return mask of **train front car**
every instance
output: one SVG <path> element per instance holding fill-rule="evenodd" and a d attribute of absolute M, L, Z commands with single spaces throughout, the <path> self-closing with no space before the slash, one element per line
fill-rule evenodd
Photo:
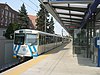
<path fill-rule="evenodd" d="M 37 44 L 38 40 L 37 42 L 38 38 L 37 39 L 38 35 L 37 34 L 33 34 L 32 31 L 32 30 L 25 29 L 27 30 L 23 29 L 21 30 L 19 30 L 15 31 L 14 38 L 14 44 L 13 48 L 14 54 L 13 56 L 15 57 L 19 56 L 17 57 L 37 57 L 38 55 L 37 48 Z"/>

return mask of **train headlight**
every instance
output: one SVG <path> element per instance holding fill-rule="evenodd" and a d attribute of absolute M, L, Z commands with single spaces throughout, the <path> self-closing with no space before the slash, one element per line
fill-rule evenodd
<path fill-rule="evenodd" d="M 37 52 L 32 52 L 34 54 Z"/>
<path fill-rule="evenodd" d="M 17 57 L 14 53 L 13 58 L 17 58 Z"/>

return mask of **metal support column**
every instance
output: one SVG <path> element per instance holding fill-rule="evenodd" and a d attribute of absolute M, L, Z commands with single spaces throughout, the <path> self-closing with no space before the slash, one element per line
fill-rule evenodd
<path fill-rule="evenodd" d="M 89 19 L 88 28 L 88 33 L 89 31 L 88 36 L 88 58 L 90 58 L 90 21 Z"/>
<path fill-rule="evenodd" d="M 96 17 L 96 13 L 93 13 L 93 37 L 96 36 L 96 32 L 95 25 Z"/>
<path fill-rule="evenodd" d="M 96 13 L 93 13 L 92 16 L 92 20 L 93 18 L 92 22 L 93 26 L 92 24 L 93 28 L 93 37 L 97 36 L 96 35 L 95 24 L 96 17 Z M 93 48 L 93 62 L 95 62 L 95 58 L 94 51 L 94 46 Z"/>
<path fill-rule="evenodd" d="M 89 40 L 90 39 L 89 44 L 90 48 L 89 51 L 90 55 L 89 53 L 89 58 L 91 58 L 92 53 L 91 46 L 92 41 L 91 43 L 92 37 L 92 18 L 90 18 L 89 29 L 90 33 L 89 38 L 90 36 Z"/>
<path fill-rule="evenodd" d="M 88 55 L 89 51 L 89 23 L 87 23 L 87 28 L 86 26 L 87 30 L 87 59 L 89 57 L 89 53 Z"/>
<path fill-rule="evenodd" d="M 47 16 L 46 13 L 46 9 L 44 9 L 45 15 L 45 30 L 42 30 L 46 32 L 46 28 L 47 28 L 46 24 L 47 18 L 46 20 Z"/>
<path fill-rule="evenodd" d="M 89 30 L 89 34 L 88 45 L 88 57 L 89 59 L 91 54 L 89 53 L 91 53 L 90 48 L 91 39 L 90 34 L 91 36 L 91 30 L 90 32 L 91 28 L 91 17 L 89 20 L 89 28 L 88 26 Z"/>

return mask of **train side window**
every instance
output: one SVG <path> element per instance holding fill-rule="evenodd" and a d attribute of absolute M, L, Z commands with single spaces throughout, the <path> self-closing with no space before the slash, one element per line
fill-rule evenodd
<path fill-rule="evenodd" d="M 44 44 L 43 35 L 40 36 L 42 37 L 41 40 L 42 41 L 41 44 L 42 46 Z"/>
<path fill-rule="evenodd" d="M 49 45 L 52 41 L 52 36 L 49 36 L 49 40 L 47 41 L 49 41 Z"/>
<path fill-rule="evenodd" d="M 55 43 L 56 39 L 55 40 L 55 35 L 53 38 L 53 43 Z"/>
<path fill-rule="evenodd" d="M 30 45 L 37 45 L 37 35 L 35 34 L 27 34 L 26 37 L 26 43 Z"/>
<path fill-rule="evenodd" d="M 43 35 L 43 44 L 45 44 L 45 35 Z"/>
<path fill-rule="evenodd" d="M 48 44 L 50 44 L 51 40 L 51 36 L 48 36 Z"/>
<path fill-rule="evenodd" d="M 46 38 L 46 44 L 49 44 L 51 40 L 50 41 L 50 36 L 47 35 Z"/>
<path fill-rule="evenodd" d="M 41 41 L 42 38 L 40 34 L 39 37 L 39 45 L 41 45 L 42 39 Z"/>
<path fill-rule="evenodd" d="M 54 38 L 55 37 L 51 36 L 51 43 L 54 43 Z"/>
<path fill-rule="evenodd" d="M 59 41 L 59 37 L 57 37 L 57 43 Z"/>
<path fill-rule="evenodd" d="M 48 36 L 46 34 L 46 44 L 48 44 Z"/>
<path fill-rule="evenodd" d="M 40 33 L 39 38 L 39 45 L 41 45 L 45 44 L 45 40 L 44 35 L 41 35 Z"/>

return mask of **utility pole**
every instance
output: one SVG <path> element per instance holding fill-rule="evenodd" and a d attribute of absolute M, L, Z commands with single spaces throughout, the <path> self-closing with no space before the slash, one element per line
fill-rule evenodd
<path fill-rule="evenodd" d="M 46 31 L 46 9 L 44 9 L 45 15 L 45 33 Z"/>
<path fill-rule="evenodd" d="M 63 28 L 62 30 L 62 38 L 63 36 Z"/>

